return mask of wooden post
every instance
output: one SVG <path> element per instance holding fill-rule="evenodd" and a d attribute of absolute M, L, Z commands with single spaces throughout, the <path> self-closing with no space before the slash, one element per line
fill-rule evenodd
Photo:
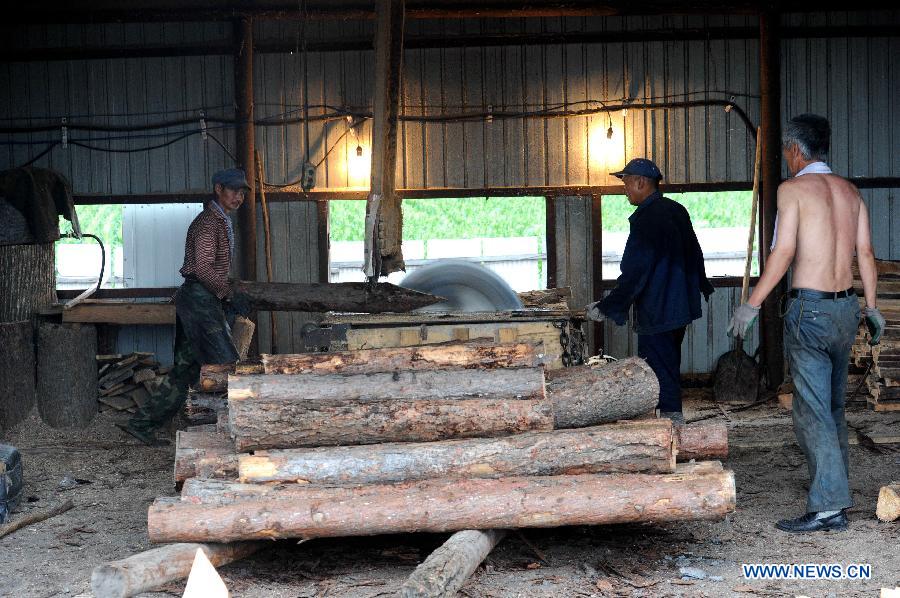
<path fill-rule="evenodd" d="M 602 297 L 603 292 L 602 281 L 603 276 L 602 271 L 602 196 L 598 193 L 591 195 L 591 228 L 592 250 L 591 261 L 592 301 L 599 301 Z M 586 322 L 592 332 L 589 336 L 590 355 L 595 355 L 602 352 L 604 341 L 604 323 Z"/>
<path fill-rule="evenodd" d="M 558 287 L 557 264 L 556 233 L 555 199 L 552 195 L 545 197 L 545 240 L 547 260 L 546 259 L 547 275 L 547 288 L 550 289 Z"/>
<path fill-rule="evenodd" d="M 237 152 L 237 166 L 244 170 L 250 187 L 238 212 L 241 260 L 239 270 L 243 279 L 250 280 L 257 280 L 257 235 L 255 191 L 257 187 L 256 171 L 254 167 L 255 147 L 253 62 L 253 19 L 249 17 L 242 17 L 235 20 L 233 28 L 234 48 L 234 75 L 235 115 L 238 125 L 235 136 Z M 258 354 L 257 338 L 251 340 L 250 355 Z M 255 321 L 257 315 L 253 313 L 248 317 Z"/>
<path fill-rule="evenodd" d="M 776 12 L 762 12 L 760 16 L 760 75 L 762 144 L 761 151 L 761 197 L 759 248 L 761 270 L 765 265 L 773 238 L 777 208 L 777 188 L 781 181 L 780 46 L 780 15 Z M 762 306 L 760 326 L 762 347 L 762 362 L 766 370 L 768 387 L 773 390 L 782 382 L 784 362 L 782 332 L 782 322 L 778 312 L 778 299 L 782 294 L 784 286 L 783 280 L 770 294 Z"/>
<path fill-rule="evenodd" d="M 367 199 L 365 241 L 365 274 L 371 279 L 405 269 L 401 248 L 402 234 L 401 198 L 397 196 L 395 186 L 398 117 L 402 80 L 402 61 L 405 14 L 405 0 L 376 0 L 375 64 L 375 82 L 372 138 L 372 160 L 370 194 Z"/>

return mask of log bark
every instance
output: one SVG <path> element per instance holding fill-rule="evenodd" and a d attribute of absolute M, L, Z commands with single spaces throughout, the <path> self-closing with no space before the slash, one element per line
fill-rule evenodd
<path fill-rule="evenodd" d="M 482 341 L 478 342 L 453 342 L 430 345 L 322 353 L 263 355 L 262 360 L 265 374 L 364 374 L 390 372 L 400 370 L 413 371 L 454 368 L 471 368 L 486 369 L 520 367 L 536 367 L 542 363 L 538 347 L 530 343 L 498 344 Z"/>
<path fill-rule="evenodd" d="M 880 490 L 876 510 L 876 515 L 878 519 L 884 522 L 891 522 L 900 519 L 900 482 L 895 482 L 889 485 L 883 486 Z"/>
<path fill-rule="evenodd" d="M 640 522 L 721 519 L 735 507 L 734 475 L 730 471 L 693 473 L 690 466 L 681 466 L 674 474 L 602 474 L 457 480 L 431 480 L 400 484 L 326 488 L 295 485 L 276 487 L 260 485 L 231 485 L 264 494 L 265 498 L 243 498 L 231 501 L 220 491 L 214 501 L 205 502 L 190 497 L 157 499 L 148 510 L 148 533 L 152 542 L 199 541 L 223 542 L 252 539 L 334 537 L 409 532 L 444 532 L 471 529 L 503 529 Z"/>
<path fill-rule="evenodd" d="M 168 583 L 186 578 L 190 572 L 197 549 L 202 550 L 214 566 L 219 567 L 248 556 L 264 548 L 267 544 L 263 542 L 241 542 L 224 544 L 179 543 L 158 547 L 121 560 L 108 563 L 95 567 L 91 576 L 91 587 L 95 598 L 125 598 L 154 590 Z"/>
<path fill-rule="evenodd" d="M 553 417 L 544 393 L 542 368 L 511 368 L 492 370 L 444 370 L 356 375 L 289 376 L 261 375 L 229 378 L 229 424 L 237 451 L 265 449 L 398 442 L 424 442 L 457 438 L 502 436 L 532 430 L 548 430 L 553 428 Z"/>
<path fill-rule="evenodd" d="M 26 418 L 35 405 L 35 353 L 32 321 L 22 321 L 19 322 L 0 323 L 0 386 L 0 430 L 8 430 Z"/>
<path fill-rule="evenodd" d="M 98 394 L 96 355 L 97 351 L 97 335 L 94 325 L 42 323 L 38 330 L 37 357 L 37 404 L 42 421 L 55 428 L 88 426 L 98 410 L 97 398 Z"/>
<path fill-rule="evenodd" d="M 176 486 L 188 478 L 193 477 L 224 479 L 236 479 L 238 471 L 238 459 L 239 455 L 235 452 L 233 443 L 226 435 L 217 433 L 212 425 L 213 431 L 201 430 L 180 430 L 176 432 L 176 445 L 174 469 L 174 479 Z"/>
<path fill-rule="evenodd" d="M 644 360 L 633 357 L 596 367 L 577 366 L 555 371 L 552 376 L 548 376 L 547 395 L 552 403 L 556 428 L 574 428 L 592 426 L 597 424 L 636 417 L 652 411 L 658 403 L 659 385 L 656 376 Z"/>
<path fill-rule="evenodd" d="M 495 478 L 517 476 L 547 476 L 587 473 L 634 473 L 638 472 L 669 473 L 675 470 L 674 437 L 670 420 L 645 420 L 580 429 L 525 433 L 496 439 L 474 439 L 421 443 L 390 443 L 374 445 L 264 451 L 239 457 L 239 479 L 243 482 L 294 482 L 316 484 L 371 484 L 433 479 Z"/>
<path fill-rule="evenodd" d="M 422 563 L 414 571 L 401 587 L 398 593 L 398 598 L 454 598 L 461 588 L 495 546 L 504 538 L 507 532 L 503 530 L 465 530 L 453 534 L 442 546 L 437 549 Z"/>
<path fill-rule="evenodd" d="M 403 313 L 440 302 L 443 298 L 404 288 L 388 283 L 378 283 L 373 286 L 366 283 L 311 283 L 257 282 L 240 280 L 233 283 L 233 288 L 247 295 L 252 305 L 259 310 L 283 311 L 380 313 L 389 312 Z"/>
<path fill-rule="evenodd" d="M 726 423 L 715 423 L 699 422 L 675 427 L 676 443 L 676 454 L 678 462 L 684 462 L 692 460 L 710 460 L 725 459 L 728 454 L 728 433 Z"/>
<path fill-rule="evenodd" d="M 201 366 L 201 370 L 200 377 L 197 389 L 205 393 L 227 392 L 228 388 L 228 376 L 232 374 L 245 375 L 258 374 L 265 373 L 261 363 L 249 362 L 236 364 L 205 364 Z"/>
<path fill-rule="evenodd" d="M 55 254 L 54 243 L 40 243 L 36 244 L 0 246 L 0 313 L 0 322 L 13 322 L 33 319 L 35 313 L 44 309 L 56 302 Z"/>

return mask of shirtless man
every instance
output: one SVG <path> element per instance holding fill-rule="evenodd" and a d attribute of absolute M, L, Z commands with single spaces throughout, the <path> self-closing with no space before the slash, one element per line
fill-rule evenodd
<path fill-rule="evenodd" d="M 832 172 L 825 163 L 829 147 L 830 127 L 826 118 L 805 113 L 790 120 L 783 133 L 783 154 L 792 178 L 778 186 L 775 242 L 763 272 L 750 298 L 736 310 L 727 333 L 744 338 L 758 315 L 760 305 L 792 266 L 791 286 L 784 314 L 784 342 L 796 391 L 792 409 L 795 434 L 807 460 L 810 479 L 806 515 L 776 522 L 776 527 L 790 533 L 847 529 L 845 509 L 852 505 L 849 487 L 847 427 L 844 412 L 849 354 L 862 315 L 853 287 L 852 265 L 855 251 L 866 301 L 865 320 L 871 333 L 870 344 L 878 344 L 886 322 L 876 307 L 877 274 L 871 245 L 868 212 L 855 186 Z"/>

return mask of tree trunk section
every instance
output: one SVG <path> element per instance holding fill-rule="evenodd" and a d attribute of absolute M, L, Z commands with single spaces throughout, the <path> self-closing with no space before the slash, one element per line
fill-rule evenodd
<path fill-rule="evenodd" d="M 378 283 L 373 286 L 363 282 L 331 283 L 313 283 L 257 282 L 240 280 L 233 283 L 233 288 L 247 296 L 255 309 L 269 311 L 282 311 L 379 313 L 390 312 L 403 313 L 437 303 L 443 299 L 429 294 L 407 289 L 388 283 Z"/>
<path fill-rule="evenodd" d="M 416 371 L 453 368 L 486 369 L 539 366 L 541 362 L 536 346 L 528 343 L 498 344 L 483 342 L 455 342 L 407 347 L 372 349 L 326 353 L 316 353 L 285 355 L 262 355 L 265 374 L 366 374 L 399 371 Z"/>
<path fill-rule="evenodd" d="M 367 444 L 386 442 L 425 442 L 458 438 L 502 436 L 532 430 L 548 430 L 553 428 L 553 417 L 545 395 L 542 368 L 512 368 L 492 370 L 443 370 L 353 375 L 290 376 L 262 375 L 229 378 L 229 425 L 238 451 L 275 448 Z"/>
<path fill-rule="evenodd" d="M 31 320 L 19 322 L 0 323 L 0 397 L 0 430 L 8 430 L 26 418 L 35 405 L 35 351 L 33 339 L 33 328 Z"/>
<path fill-rule="evenodd" d="M 0 303 L 0 322 L 13 322 L 25 320 L 33 320 L 35 313 L 50 306 L 56 302 L 55 251 L 53 242 L 43 244 L 13 245 L 0 246 Z"/>
<path fill-rule="evenodd" d="M 900 482 L 895 482 L 887 486 L 883 486 L 880 490 L 877 503 L 876 511 L 876 515 L 878 519 L 884 522 L 889 522 L 897 520 L 900 516 Z"/>
<path fill-rule="evenodd" d="M 493 439 L 483 438 L 422 443 L 395 443 L 327 448 L 276 450 L 239 456 L 239 479 L 243 482 L 294 482 L 316 484 L 376 484 L 431 479 L 493 478 L 519 476 L 549 476 L 588 473 L 671 473 L 675 468 L 673 429 L 669 420 L 645 420 L 582 429 L 527 433 Z"/>
<path fill-rule="evenodd" d="M 214 431 L 200 430 L 178 430 L 176 434 L 176 444 L 174 474 L 174 481 L 177 486 L 185 480 L 192 477 L 226 479 L 236 479 L 238 471 L 238 459 L 239 455 L 235 452 L 233 443 L 227 436 Z"/>
<path fill-rule="evenodd" d="M 711 423 L 702 422 L 675 427 L 677 461 L 682 462 L 693 460 L 714 460 L 725 459 L 728 454 L 728 435 L 726 423 Z"/>
<path fill-rule="evenodd" d="M 158 547 L 121 560 L 112 562 L 95 567 L 91 576 L 91 588 L 96 598 L 125 598 L 157 589 L 168 583 L 188 577 L 198 549 L 203 551 L 215 567 L 220 567 L 253 554 L 266 546 L 265 542 L 239 542 L 241 543 L 219 544 L 179 543 Z"/>
<path fill-rule="evenodd" d="M 242 375 L 261 374 L 265 372 L 261 363 L 249 362 L 235 364 L 205 364 L 201 366 L 201 370 L 199 382 L 196 389 L 204 393 L 228 392 L 228 376 L 232 374 Z"/>
<path fill-rule="evenodd" d="M 718 520 L 734 510 L 735 500 L 734 473 L 704 469 L 695 474 L 689 464 L 670 474 L 588 474 L 563 476 L 454 480 L 430 480 L 400 484 L 348 487 L 268 486 L 264 485 L 216 483 L 221 487 L 238 489 L 238 494 L 219 491 L 210 502 L 190 497 L 156 499 L 148 512 L 148 532 L 152 542 L 199 541 L 225 542 L 254 539 L 334 537 L 413 532 L 444 532 L 471 529 L 500 529 L 693 520 Z M 240 492 L 246 492 L 255 498 L 241 497 Z"/>
<path fill-rule="evenodd" d="M 38 330 L 37 357 L 37 402 L 40 415 L 43 421 L 54 428 L 75 427 L 86 427 L 98 411 L 97 398 L 98 394 L 96 357 L 97 351 L 97 341 L 96 328 L 92 325 L 42 323 Z"/>
<path fill-rule="evenodd" d="M 596 367 L 577 366 L 555 371 L 552 376 L 548 376 L 547 395 L 552 403 L 556 428 L 575 428 L 591 426 L 602 423 L 632 418 L 654 410 L 658 402 L 659 386 L 656 376 L 644 360 L 633 357 Z"/>
<path fill-rule="evenodd" d="M 398 598 L 453 598 L 490 552 L 507 535 L 505 530 L 466 530 L 454 533 L 442 546 L 437 549 L 422 563 L 414 571 L 401 587 L 398 593 Z"/>

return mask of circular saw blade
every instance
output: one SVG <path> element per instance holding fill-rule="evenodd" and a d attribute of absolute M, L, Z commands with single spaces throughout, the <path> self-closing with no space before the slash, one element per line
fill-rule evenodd
<path fill-rule="evenodd" d="M 499 275 L 477 263 L 459 260 L 443 260 L 411 272 L 400 282 L 399 286 L 445 298 L 445 301 L 415 310 L 419 312 L 439 313 L 446 312 L 479 312 L 523 309 L 522 302 L 516 293 Z"/>

